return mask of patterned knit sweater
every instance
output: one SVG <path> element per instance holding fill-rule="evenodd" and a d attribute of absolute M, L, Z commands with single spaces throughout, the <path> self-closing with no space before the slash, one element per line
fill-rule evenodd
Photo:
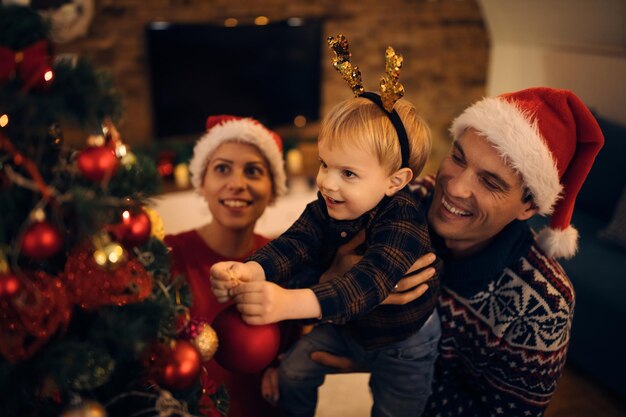
<path fill-rule="evenodd" d="M 525 222 L 515 221 L 506 227 L 486 249 L 467 259 L 455 260 L 447 257 L 441 241 L 434 237 L 433 242 L 444 261 L 439 308 L 442 324 L 442 335 L 433 386 L 433 392 L 423 416 L 507 416 L 542 416 L 553 394 L 565 363 L 575 299 L 573 287 L 560 265 L 546 255 L 536 246 L 533 233 Z"/>

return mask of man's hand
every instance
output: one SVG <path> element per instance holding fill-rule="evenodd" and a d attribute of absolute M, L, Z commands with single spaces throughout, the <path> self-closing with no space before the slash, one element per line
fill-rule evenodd
<path fill-rule="evenodd" d="M 435 269 L 431 267 L 427 268 L 436 259 L 434 254 L 428 253 L 417 260 L 407 272 L 408 277 L 401 279 L 393 291 L 382 303 L 390 305 L 404 305 L 418 298 L 427 291 L 428 285 L 424 283 L 436 273 Z M 365 232 L 362 230 L 347 243 L 339 247 L 331 265 L 325 273 L 320 277 L 320 283 L 342 275 L 355 265 L 363 256 L 356 254 L 356 248 L 365 242 Z"/>
<path fill-rule="evenodd" d="M 365 242 L 365 231 L 361 230 L 348 242 L 339 247 L 329 268 L 324 272 L 320 278 L 320 282 L 324 282 L 344 274 L 357 263 L 361 260 L 362 255 L 356 254 L 356 248 Z"/>
<path fill-rule="evenodd" d="M 390 305 L 404 305 L 418 298 L 427 291 L 428 285 L 424 283 L 429 279 L 433 277 L 436 271 L 434 267 L 424 268 L 433 263 L 436 258 L 433 253 L 429 253 L 419 258 L 407 272 L 408 277 L 401 279 L 394 290 L 382 303 Z"/>
<path fill-rule="evenodd" d="M 335 355 L 324 351 L 315 351 L 310 354 L 310 358 L 315 362 L 330 367 L 335 368 L 336 372 L 341 373 L 369 372 L 366 368 L 349 358 Z"/>
<path fill-rule="evenodd" d="M 274 367 L 268 367 L 263 374 L 261 382 L 261 390 L 263 398 L 269 403 L 275 406 L 279 399 L 279 395 L 278 368 Z"/>

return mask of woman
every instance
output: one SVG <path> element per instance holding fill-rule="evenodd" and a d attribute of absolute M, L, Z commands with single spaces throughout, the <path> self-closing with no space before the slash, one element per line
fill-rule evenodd
<path fill-rule="evenodd" d="M 165 242 L 172 250 L 173 274 L 180 273 L 185 275 L 192 294 L 191 319 L 212 323 L 217 314 L 230 304 L 218 304 L 210 289 L 209 270 L 214 263 L 227 260 L 243 260 L 270 240 L 254 232 L 255 224 L 268 205 L 287 191 L 281 138 L 254 119 L 224 115 L 207 118 L 207 131 L 197 142 L 190 165 L 192 185 L 204 198 L 212 215 L 210 222 L 192 230 L 165 237 Z M 268 368 L 263 384 L 263 393 L 261 387 L 262 373 L 252 374 L 236 374 L 222 368 L 212 359 L 204 364 L 208 376 L 218 384 L 225 384 L 230 398 L 230 410 L 228 415 L 234 417 L 273 417 L 279 415 L 279 411 L 263 399 L 263 394 L 269 397 L 277 390 L 271 385 L 275 380 L 275 368 Z M 280 335 L 286 344 L 293 339 L 284 332 Z"/>

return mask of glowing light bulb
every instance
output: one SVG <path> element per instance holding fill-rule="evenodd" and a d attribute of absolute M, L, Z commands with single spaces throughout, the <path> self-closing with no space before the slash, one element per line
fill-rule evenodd
<path fill-rule="evenodd" d="M 305 116 L 301 115 L 297 115 L 294 119 L 293 123 L 294 123 L 295 126 L 300 128 L 305 126 L 307 124 L 307 120 Z"/>
<path fill-rule="evenodd" d="M 123 253 L 123 248 L 119 245 L 115 245 L 109 254 L 108 258 L 109 262 L 113 264 L 117 263 L 120 259 L 122 259 L 124 252 Z"/>
<path fill-rule="evenodd" d="M 234 18 L 227 18 L 226 20 L 225 18 L 224 25 L 226 27 L 234 27 L 238 25 L 238 20 Z"/>
<path fill-rule="evenodd" d="M 260 26 L 267 25 L 269 22 L 269 18 L 266 16 L 257 16 L 254 21 L 255 24 Z"/>
<path fill-rule="evenodd" d="M 291 17 L 287 19 L 287 24 L 290 26 L 295 27 L 302 26 L 304 22 L 305 21 L 301 18 L 297 17 Z"/>
<path fill-rule="evenodd" d="M 48 82 L 52 79 L 54 75 L 52 70 L 48 70 L 44 75 L 44 79 L 47 83 Z"/>
<path fill-rule="evenodd" d="M 117 146 L 115 150 L 115 153 L 118 158 L 123 158 L 127 153 L 127 148 L 125 145 L 121 144 Z"/>
<path fill-rule="evenodd" d="M 9 118 L 7 114 L 2 114 L 0 117 L 0 127 L 4 127 L 8 125 L 9 121 Z"/>
<path fill-rule="evenodd" d="M 298 175 L 302 173 L 304 165 L 303 156 L 301 151 L 297 149 L 292 149 L 287 152 L 286 161 L 286 165 L 289 173 L 294 175 Z"/>

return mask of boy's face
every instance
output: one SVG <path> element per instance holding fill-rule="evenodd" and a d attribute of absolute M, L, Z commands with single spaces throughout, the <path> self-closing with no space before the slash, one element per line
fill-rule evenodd
<path fill-rule="evenodd" d="M 490 142 L 472 129 L 468 129 L 453 146 L 449 155 L 442 161 L 437 177 L 433 201 L 428 213 L 429 224 L 438 235 L 443 238 L 446 245 L 456 256 L 468 255 L 482 248 L 509 223 L 516 219 L 526 220 L 537 212 L 530 203 L 522 202 L 523 189 L 521 177 L 510 167 L 504 161 Z"/>
<path fill-rule="evenodd" d="M 338 220 L 354 220 L 374 208 L 391 189 L 391 177 L 372 152 L 361 148 L 347 146 L 343 147 L 335 146 L 330 150 L 329 141 L 321 140 L 318 144 L 320 166 L 317 177 L 317 185 L 325 201 L 328 212 L 331 218 Z"/>

